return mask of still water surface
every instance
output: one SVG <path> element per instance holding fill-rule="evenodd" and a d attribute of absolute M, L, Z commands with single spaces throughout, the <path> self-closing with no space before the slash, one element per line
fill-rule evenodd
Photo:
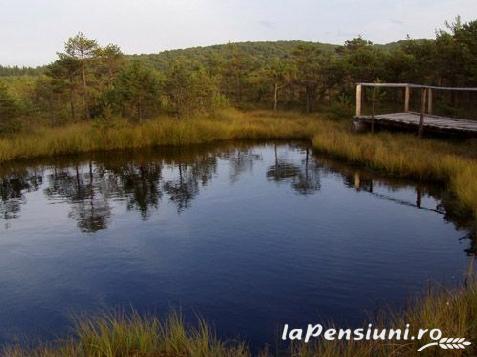
<path fill-rule="evenodd" d="M 179 308 L 189 321 L 201 315 L 217 329 L 222 337 L 241 337 L 256 346 L 275 341 L 283 323 L 298 325 L 334 320 L 344 327 L 358 325 L 382 306 L 403 307 L 410 297 L 421 293 L 429 282 L 453 286 L 461 283 L 474 250 L 465 218 L 455 213 L 458 209 L 449 194 L 437 187 L 408 182 L 384 180 L 359 169 L 314 156 L 305 144 L 256 144 L 233 143 L 216 146 L 203 146 L 135 154 L 114 153 L 73 160 L 26 164 L 0 168 L 0 343 L 6 343 L 22 337 L 49 339 L 69 333 L 71 315 L 132 307 L 140 312 L 163 314 Z"/>

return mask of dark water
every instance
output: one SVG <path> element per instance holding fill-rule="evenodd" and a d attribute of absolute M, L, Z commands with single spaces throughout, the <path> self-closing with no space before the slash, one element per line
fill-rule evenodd
<path fill-rule="evenodd" d="M 53 338 L 70 332 L 70 315 L 131 307 L 141 312 L 164 314 L 173 309 L 181 309 L 186 318 L 192 321 L 198 313 L 217 328 L 221 337 L 243 337 L 256 346 L 277 340 L 276 333 L 284 323 L 298 325 L 334 320 L 344 327 L 358 325 L 377 309 L 387 306 L 402 307 L 411 297 L 421 293 L 429 282 L 453 286 L 460 284 L 474 251 L 467 222 L 453 198 L 440 188 L 407 182 L 383 180 L 361 170 L 315 156 L 302 144 L 244 144 L 237 143 L 137 154 L 116 153 L 84 159 L 2 167 L 0 175 L 0 342 L 10 342 L 18 337 Z"/>

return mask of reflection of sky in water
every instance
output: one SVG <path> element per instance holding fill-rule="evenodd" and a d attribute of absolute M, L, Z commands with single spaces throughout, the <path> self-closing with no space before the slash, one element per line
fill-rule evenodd
<path fill-rule="evenodd" d="M 96 158 L 91 166 L 86 162 L 35 168 L 16 168 L 17 174 L 5 174 L 1 182 L 0 269 L 0 340 L 25 335 L 49 338 L 66 333 L 71 313 L 98 311 L 104 309 L 131 306 L 140 311 L 164 314 L 172 308 L 181 308 L 188 319 L 199 313 L 213 323 L 224 336 L 240 335 L 259 345 L 272 340 L 281 322 L 300 324 L 332 320 L 357 324 L 376 308 L 385 304 L 402 306 L 410 295 L 420 293 L 428 281 L 454 285 L 462 281 L 468 258 L 464 250 L 469 248 L 470 240 L 458 240 L 466 235 L 464 218 L 455 214 L 455 204 L 446 193 L 435 188 L 382 180 L 353 168 L 325 159 L 318 159 L 301 147 L 281 144 L 231 147 L 197 147 L 186 150 L 121 158 L 119 154 Z"/>

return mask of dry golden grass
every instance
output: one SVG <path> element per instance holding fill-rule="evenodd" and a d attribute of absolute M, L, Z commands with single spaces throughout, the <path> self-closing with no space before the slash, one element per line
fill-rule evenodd
<path fill-rule="evenodd" d="M 29 349 L 19 346 L 8 347 L 1 352 L 4 357 L 90 357 L 165 356 L 217 357 L 222 356 L 230 357 L 251 356 L 250 350 L 245 343 L 234 341 L 220 341 L 212 330 L 201 320 L 196 327 L 187 327 L 179 316 L 174 314 L 163 322 L 153 317 L 142 317 L 135 313 L 128 316 L 120 312 L 94 318 L 78 319 L 75 336 L 68 340 Z M 411 327 L 411 337 L 420 328 L 433 329 L 440 328 L 444 337 L 464 337 L 468 340 L 475 341 L 477 337 L 477 291 L 475 285 L 466 289 L 430 294 L 402 314 L 384 316 L 380 322 L 372 325 L 382 328 L 404 328 L 408 322 Z M 416 351 L 429 341 L 425 339 L 421 341 L 381 341 L 323 342 L 293 345 L 287 353 L 281 351 L 279 355 L 287 355 L 299 357 L 315 356 L 334 357 L 374 356 L 378 357 L 397 356 L 447 356 L 450 352 L 435 347 L 421 352 Z M 477 352 L 476 346 L 472 345 L 465 350 L 451 352 L 456 356 L 474 356 Z M 265 357 L 275 355 L 274 351 L 264 349 L 260 356 Z"/>
<path fill-rule="evenodd" d="M 48 156 L 65 155 L 104 150 L 139 149 L 147 147 L 165 145 L 181 145 L 205 143 L 220 140 L 243 139 L 302 139 L 309 138 L 317 122 L 308 118 L 298 117 L 265 117 L 259 114 L 249 115 L 233 111 L 226 111 L 213 118 L 193 118 L 185 120 L 172 119 L 165 117 L 147 121 L 142 124 L 131 124 L 125 121 L 118 120 L 107 126 L 89 122 L 73 124 L 65 127 L 57 128 L 37 128 L 27 134 L 23 133 L 12 137 L 0 139 L 0 162 L 10 160 Z"/>
<path fill-rule="evenodd" d="M 3 350 L 3 355 L 9 357 L 108 357 L 131 356 L 182 356 L 215 357 L 224 356 L 231 357 L 250 356 L 249 351 L 244 343 L 236 342 L 225 343 L 218 340 L 212 330 L 203 322 L 199 321 L 198 326 L 187 328 L 179 315 L 173 313 L 165 322 L 153 317 L 142 317 L 135 313 L 128 316 L 123 313 L 117 313 L 100 316 L 96 318 L 81 319 L 76 322 L 76 336 L 69 340 L 61 341 L 51 346 L 47 345 L 29 349 L 18 346 L 9 347 Z"/>
<path fill-rule="evenodd" d="M 413 135 L 392 133 L 364 134 L 353 133 L 342 124 L 323 120 L 312 140 L 314 149 L 341 159 L 360 164 L 374 170 L 382 171 L 394 177 L 409 177 L 421 180 L 430 180 L 439 182 L 445 185 L 452 191 L 465 207 L 472 210 L 477 218 L 477 141 L 469 140 L 458 142 L 430 139 L 420 140 Z"/>
<path fill-rule="evenodd" d="M 393 133 L 365 134 L 355 134 L 350 131 L 350 122 L 329 120 L 314 116 L 306 116 L 294 113 L 251 112 L 245 113 L 229 110 L 220 113 L 212 118 L 206 117 L 181 120 L 164 117 L 148 121 L 142 124 L 131 124 L 126 121 L 116 120 L 106 126 L 101 124 L 88 122 L 75 124 L 59 128 L 50 128 L 40 127 L 11 137 L 0 139 L 0 161 L 35 158 L 39 157 L 76 154 L 95 151 L 137 149 L 155 146 L 168 145 L 178 146 L 211 142 L 221 140 L 246 139 L 312 139 L 314 149 L 342 159 L 361 164 L 375 170 L 383 171 L 393 176 L 404 176 L 442 182 L 457 196 L 465 207 L 474 211 L 477 216 L 477 140 L 468 140 L 457 143 L 433 139 L 418 140 L 414 135 Z"/>
<path fill-rule="evenodd" d="M 406 324 L 410 325 L 410 336 L 416 335 L 419 328 L 427 329 L 439 328 L 443 333 L 443 337 L 464 337 L 473 344 L 464 350 L 452 350 L 451 355 L 456 356 L 475 356 L 477 352 L 475 341 L 477 337 L 477 291 L 475 285 L 465 289 L 450 291 L 442 291 L 430 294 L 414 304 L 402 314 L 384 313 L 379 322 L 372 324 L 380 328 L 404 328 Z M 297 345 L 294 351 L 296 357 L 315 356 L 332 357 L 341 356 L 345 357 L 364 356 L 382 357 L 395 356 L 409 357 L 416 356 L 448 356 L 450 352 L 436 347 L 430 348 L 418 353 L 419 348 L 431 341 L 424 339 L 420 341 L 365 341 L 343 342 L 327 342 L 318 344 L 302 345 Z"/>

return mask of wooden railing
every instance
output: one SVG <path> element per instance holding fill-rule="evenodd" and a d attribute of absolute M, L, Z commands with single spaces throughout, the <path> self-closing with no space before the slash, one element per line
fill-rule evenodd
<path fill-rule="evenodd" d="M 421 89 L 420 102 L 420 109 L 419 136 L 422 136 L 423 126 L 425 114 L 433 115 L 433 90 L 446 91 L 473 92 L 477 92 L 477 88 L 473 87 L 442 87 L 436 86 L 405 83 L 381 83 L 377 82 L 375 83 L 358 83 L 356 87 L 356 117 L 360 117 L 362 113 L 362 92 L 363 87 L 369 87 L 378 88 L 382 87 L 389 88 L 402 88 L 405 90 L 404 97 L 404 112 L 410 112 L 410 103 L 411 89 Z M 374 119 L 375 113 L 375 90 L 373 93 L 373 105 L 372 118 Z M 373 121 L 373 130 L 374 128 L 374 120 Z"/>

